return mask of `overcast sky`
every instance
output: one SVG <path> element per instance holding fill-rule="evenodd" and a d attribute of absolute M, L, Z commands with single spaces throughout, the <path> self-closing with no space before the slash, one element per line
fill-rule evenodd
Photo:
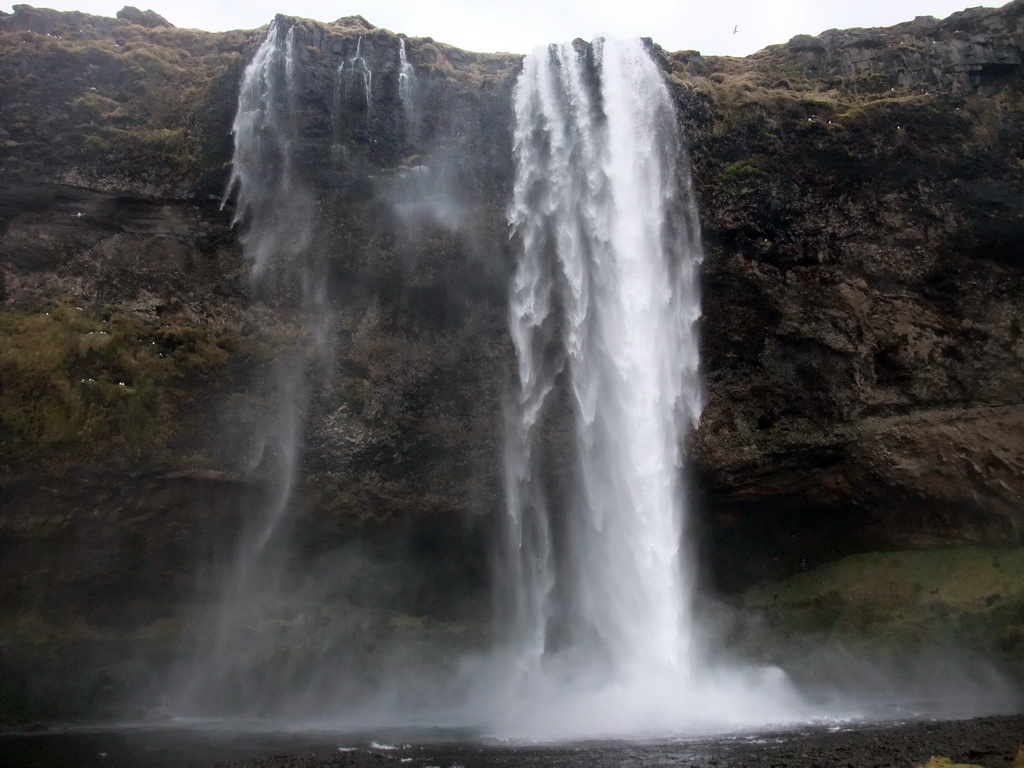
<path fill-rule="evenodd" d="M 469 50 L 527 52 L 537 45 L 580 37 L 589 39 L 600 34 L 622 37 L 649 36 L 668 50 L 696 49 L 708 55 L 745 55 L 800 33 L 815 34 L 830 28 L 887 26 L 925 14 L 942 18 L 969 5 L 1001 6 L 1002 2 L 979 3 L 964 0 L 715 0 L 142 0 L 137 7 L 154 10 L 179 27 L 192 27 L 214 31 L 259 28 L 279 12 L 330 22 L 342 16 L 359 14 L 375 25 L 413 36 L 428 36 Z M 41 1 L 28 4 L 114 16 L 126 0 Z"/>

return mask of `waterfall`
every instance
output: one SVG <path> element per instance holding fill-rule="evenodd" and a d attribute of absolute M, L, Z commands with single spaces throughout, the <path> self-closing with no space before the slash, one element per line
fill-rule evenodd
<path fill-rule="evenodd" d="M 494 657 L 463 659 L 455 680 L 439 683 L 419 719 L 436 716 L 439 701 L 452 702 L 449 719 L 522 734 L 603 736 L 677 727 L 710 711 L 720 719 L 767 721 L 760 703 L 785 699 L 784 686 L 762 686 L 759 670 L 710 680 L 695 630 L 692 564 L 686 540 L 685 435 L 699 419 L 701 405 L 695 325 L 700 314 L 696 274 L 701 258 L 699 225 L 675 109 L 660 72 L 641 43 L 597 40 L 593 45 L 559 44 L 527 56 L 515 93 L 513 143 L 515 174 L 508 220 L 521 249 L 510 292 L 509 326 L 516 353 L 515 380 L 507 405 L 504 473 L 507 504 L 495 583 L 506 643 Z M 358 93 L 342 103 L 332 73 L 363 84 L 369 122 L 371 78 L 360 40 L 342 70 L 309 71 L 310 54 L 286 17 L 277 17 L 244 74 L 235 122 L 233 166 L 225 198 L 235 200 L 234 219 L 257 297 L 268 296 L 282 329 L 276 370 L 260 391 L 268 407 L 255 431 L 249 472 L 266 494 L 243 510 L 246 517 L 233 559 L 225 570 L 218 615 L 203 628 L 207 645 L 189 671 L 184 700 L 209 711 L 283 712 L 285 702 L 304 712 L 349 700 L 366 670 L 349 667 L 345 634 L 335 634 L 352 596 L 367 586 L 354 579 L 350 592 L 343 559 L 324 555 L 319 563 L 299 562 L 290 512 L 302 446 L 302 428 L 315 393 L 331 391 L 338 311 L 327 294 L 330 263 L 337 263 L 340 226 L 331 222 L 333 176 L 319 175 L 323 134 L 337 143 L 340 124 L 363 110 Z M 391 175 L 379 188 L 410 226 L 425 222 L 453 233 L 461 227 L 463 205 L 426 163 Z M 381 710 L 410 699 L 429 670 L 410 664 L 391 667 Z M 315 81 L 335 88 L 316 95 Z M 383 633 L 373 641 L 382 647 L 392 640 Z"/>
<path fill-rule="evenodd" d="M 514 95 L 514 188 L 508 218 L 520 248 L 510 292 L 509 327 L 516 354 L 514 381 L 506 412 L 504 537 L 496 557 L 496 613 L 508 623 L 489 687 L 498 709 L 492 724 L 499 735 L 551 738 L 663 735 L 791 720 L 802 705 L 782 670 L 744 665 L 709 653 L 695 615 L 693 554 L 688 543 L 685 437 L 699 419 L 702 405 L 696 325 L 700 315 L 698 270 L 702 257 L 697 209 L 671 94 L 642 41 L 598 40 L 591 44 L 567 43 L 536 50 L 526 58 Z"/>
<path fill-rule="evenodd" d="M 359 36 L 357 40 L 356 49 L 353 55 L 338 66 L 337 75 L 345 80 L 345 96 L 347 101 L 349 93 L 348 87 L 350 79 L 354 76 L 360 84 L 364 98 L 367 130 L 371 128 L 373 116 L 373 104 L 372 87 L 373 73 L 362 53 L 363 36 Z"/>
<path fill-rule="evenodd" d="M 404 38 L 399 37 L 398 55 L 399 59 L 398 80 L 399 95 L 407 120 L 411 119 L 414 109 L 415 68 L 408 62 Z"/>
<path fill-rule="evenodd" d="M 515 92 L 515 184 L 509 219 L 521 246 L 510 298 L 510 329 L 517 356 L 515 392 L 507 414 L 505 473 L 507 508 L 504 549 L 500 557 L 501 612 L 508 616 L 514 666 L 526 678 L 625 690 L 660 679 L 683 685 L 693 673 L 692 575 L 684 542 L 686 501 L 682 480 L 685 433 L 698 420 L 701 405 L 695 325 L 700 313 L 696 274 L 701 257 L 699 226 L 672 101 L 661 74 L 640 41 L 597 40 L 591 48 L 567 43 L 537 50 L 527 58 Z M 571 405 L 556 430 L 574 430 L 563 491 L 555 493 L 551 467 L 563 459 L 550 455 L 545 428 L 558 409 L 553 401 L 562 386 Z"/>
<path fill-rule="evenodd" d="M 315 270 L 306 257 L 316 225 L 315 204 L 312 193 L 301 180 L 296 153 L 297 129 L 295 29 L 290 28 L 281 40 L 280 24 L 274 23 L 244 74 L 233 131 L 235 147 L 231 174 L 225 197 L 236 196 L 232 225 L 238 228 L 244 255 L 251 264 L 251 276 L 257 286 L 271 277 L 301 283 L 304 319 L 314 339 L 323 339 L 326 309 Z M 278 407 L 274 422 L 259 439 L 250 463 L 252 467 L 269 465 L 276 492 L 265 508 L 259 530 L 249 547 L 255 555 L 267 545 L 286 510 L 296 470 L 303 382 L 292 365 L 281 365 L 277 373 Z"/>
<path fill-rule="evenodd" d="M 247 262 L 255 295 L 283 295 L 297 323 L 294 331 L 284 331 L 284 341 L 265 387 L 272 406 L 251 436 L 251 448 L 243 469 L 266 490 L 261 503 L 248 506 L 233 557 L 225 565 L 216 614 L 206 628 L 210 633 L 188 678 L 183 698 L 187 706 L 236 707 L 240 698 L 253 707 L 263 694 L 259 677 L 251 671 L 272 641 L 268 638 L 252 639 L 251 627 L 265 622 L 269 595 L 283 587 L 282 573 L 288 557 L 285 526 L 298 470 L 302 425 L 309 400 L 312 376 L 329 379 L 334 320 L 326 288 L 327 263 L 314 241 L 319 224 L 317 198 L 307 181 L 309 161 L 302 156 L 299 96 L 301 74 L 294 26 L 285 30 L 280 20 L 274 22 L 243 76 L 233 128 L 234 150 L 232 169 L 223 203 L 234 200 L 233 224 Z"/>
<path fill-rule="evenodd" d="M 274 261 L 293 263 L 305 250 L 314 227 L 313 206 L 308 191 L 301 186 L 295 175 L 295 79 L 296 75 L 294 29 L 287 30 L 282 41 L 278 22 L 274 23 L 244 74 L 233 130 L 235 148 L 230 177 L 224 201 L 235 195 L 235 208 L 232 225 L 240 228 L 239 237 L 246 257 L 252 264 L 254 278 L 260 279 Z"/>

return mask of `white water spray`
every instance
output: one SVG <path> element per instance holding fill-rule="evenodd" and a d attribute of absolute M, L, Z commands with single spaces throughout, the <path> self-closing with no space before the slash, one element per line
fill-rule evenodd
<path fill-rule="evenodd" d="M 511 699 L 515 702 L 507 728 L 531 735 L 598 735 L 681 728 L 687 722 L 711 719 L 733 723 L 748 712 L 739 697 L 754 693 L 749 682 L 710 683 L 694 646 L 693 581 L 685 539 L 686 501 L 682 478 L 685 434 L 699 419 L 701 405 L 695 325 L 700 313 L 696 276 L 702 256 L 698 220 L 671 98 L 660 73 L 640 41 L 597 40 L 590 49 L 563 43 L 527 56 L 515 95 L 515 185 L 509 220 L 523 245 L 511 293 L 510 327 L 517 354 L 517 390 L 508 414 L 505 477 L 508 503 L 505 548 L 500 559 L 500 611 L 510 619 Z M 572 480 L 554 476 L 544 421 L 556 413 L 559 387 L 566 391 L 575 432 L 572 460 L 563 462 Z"/>
<path fill-rule="evenodd" d="M 267 35 L 244 74 L 233 130 L 235 146 L 231 173 L 224 200 L 235 195 L 235 210 L 232 225 L 240 228 L 239 237 L 246 257 L 252 263 L 253 277 L 260 280 L 269 266 L 276 262 L 294 263 L 306 249 L 315 224 L 311 195 L 296 179 L 294 143 L 298 134 L 293 123 L 296 111 L 294 82 L 296 66 L 294 29 L 288 30 L 282 42 L 279 24 L 271 24 Z"/>
<path fill-rule="evenodd" d="M 353 56 L 342 62 L 338 67 L 337 76 L 344 81 L 345 96 L 347 101 L 349 93 L 349 82 L 354 78 L 360 83 L 365 103 L 366 125 L 368 130 L 372 127 L 373 113 L 373 73 L 362 52 L 363 36 L 359 36 L 356 45 L 356 49 Z"/>
<path fill-rule="evenodd" d="M 280 582 L 287 515 L 298 470 L 304 414 L 309 398 L 311 369 L 329 379 L 333 318 L 326 291 L 327 264 L 313 243 L 318 224 L 316 197 L 308 183 L 300 152 L 302 136 L 299 79 L 301 72 L 295 29 L 275 20 L 244 74 L 234 124 L 234 161 L 223 204 L 233 197 L 235 204 L 233 219 L 245 258 L 250 262 L 252 284 L 257 293 L 271 285 L 285 296 L 297 296 L 297 306 L 291 307 L 297 323 L 286 351 L 280 352 L 269 387 L 275 404 L 256 431 L 246 469 L 249 475 L 267 489 L 262 503 L 248 507 L 234 555 L 223 574 L 218 611 L 210 625 L 211 635 L 192 669 L 183 698 L 187 706 L 236 697 L 258 700 L 260 682 L 246 666 L 263 651 L 246 633 L 264 620 L 266 598 Z"/>
<path fill-rule="evenodd" d="M 244 74 L 233 131 L 235 148 L 232 169 L 225 197 L 236 196 L 232 225 L 238 228 L 244 255 L 251 262 L 251 278 L 258 285 L 272 274 L 300 284 L 303 319 L 314 345 L 321 346 L 326 342 L 327 308 L 322 289 L 323 275 L 307 254 L 317 223 L 315 198 L 302 180 L 297 164 L 297 142 L 301 134 L 297 127 L 296 81 L 297 57 L 294 28 L 288 29 L 282 42 L 280 24 L 274 23 Z M 250 547 L 255 555 L 266 546 L 285 513 L 291 494 L 296 468 L 304 383 L 291 363 L 282 365 L 277 373 L 278 409 L 274 420 L 259 440 L 250 463 L 256 466 L 269 464 L 275 490 Z"/>
<path fill-rule="evenodd" d="M 415 81 L 415 69 L 409 62 L 407 58 L 405 42 L 404 38 L 399 37 L 398 55 L 399 59 L 398 80 L 399 97 L 407 120 L 411 120 L 415 109 L 414 95 Z"/>

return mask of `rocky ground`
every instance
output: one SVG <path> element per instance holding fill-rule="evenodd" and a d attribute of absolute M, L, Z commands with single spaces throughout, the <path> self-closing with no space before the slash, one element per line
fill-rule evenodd
<path fill-rule="evenodd" d="M 432 749 L 375 750 L 326 756 L 314 755 L 279 756 L 231 763 L 222 768 L 257 766 L 264 768 L 317 768 L 397 764 L 476 767 L 517 766 L 688 766 L 734 766 L 748 768 L 822 768 L 826 766 L 877 768 L 925 765 L 934 756 L 946 757 L 954 764 L 980 765 L 993 768 L 1024 765 L 1020 744 L 1024 737 L 1024 716 L 1016 715 L 957 721 L 881 725 L 856 729 L 800 731 L 677 745 L 575 745 L 568 747 L 468 747 Z"/>
<path fill-rule="evenodd" d="M 494 743 L 421 743 L 417 746 L 353 740 L 331 735 L 234 735 L 228 738 L 194 733 L 188 734 L 165 730 L 131 736 L 111 733 L 0 736 L 0 753 L 9 767 L 104 766 L 115 768 L 181 768 L 185 766 L 215 766 L 219 768 L 356 768 L 395 765 L 475 768 L 560 766 L 571 767 L 650 766 L 782 768 L 912 767 L 947 768 L 961 764 L 1000 768 L 1024 766 L 1024 714 L 962 720 L 822 728 L 669 743 L 636 744 L 609 742 L 548 746 L 512 746 Z"/>
<path fill-rule="evenodd" d="M 709 765 L 754 766 L 879 766 L 921 765 L 938 756 L 945 757 L 953 763 L 999 766 L 1020 765 L 1019 744 L 1024 736 L 1024 716 L 980 717 L 972 720 L 884 725 L 854 730 L 843 730 L 805 734 L 782 734 L 766 739 L 766 743 L 739 742 L 723 744 L 716 755 L 702 764 Z"/>

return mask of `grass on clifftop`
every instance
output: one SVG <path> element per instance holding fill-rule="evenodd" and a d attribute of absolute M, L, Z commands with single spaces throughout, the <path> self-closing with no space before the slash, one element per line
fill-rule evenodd
<path fill-rule="evenodd" d="M 87 174 L 147 174 L 149 182 L 182 183 L 207 173 L 212 152 L 221 152 L 226 142 L 222 134 L 225 107 L 230 112 L 248 33 L 237 32 L 217 34 L 170 28 L 151 29 L 80 14 L 62 14 L 52 32 L 0 30 L 0 170 L 24 173 L 38 161 Z"/>

